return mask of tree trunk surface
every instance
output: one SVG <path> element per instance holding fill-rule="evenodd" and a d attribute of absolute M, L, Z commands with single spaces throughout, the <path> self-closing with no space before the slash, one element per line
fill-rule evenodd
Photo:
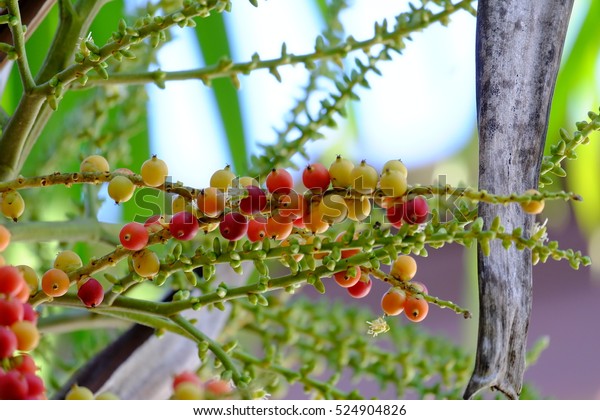
<path fill-rule="evenodd" d="M 551 101 L 572 6 L 574 0 L 480 0 L 478 6 L 476 46 L 476 86 L 479 139 L 479 188 L 495 194 L 523 193 L 526 189 L 537 188 L 540 166 L 544 147 Z M 513 400 L 520 395 L 525 367 L 526 346 L 532 299 L 532 264 L 530 251 L 518 251 L 513 245 L 507 252 L 499 241 L 492 241 L 491 255 L 486 258 L 478 248 L 478 264 L 480 311 L 476 361 L 473 373 L 463 398 L 472 398 L 478 391 L 488 388 L 500 391 Z M 525 236 L 530 232 L 535 218 L 524 213 L 518 204 L 503 206 L 480 204 L 479 213 L 488 228 L 497 214 L 508 232 L 522 225 Z"/>

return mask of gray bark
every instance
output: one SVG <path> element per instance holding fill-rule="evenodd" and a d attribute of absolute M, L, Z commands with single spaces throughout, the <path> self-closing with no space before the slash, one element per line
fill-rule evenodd
<path fill-rule="evenodd" d="M 479 188 L 496 194 L 521 193 L 530 188 L 536 188 L 547 129 L 549 111 L 573 0 L 480 0 L 478 6 L 476 53 L 476 83 L 479 141 Z M 501 391 L 510 398 L 518 398 L 521 391 L 525 365 L 526 345 L 532 298 L 532 273 L 531 253 L 519 251 L 512 247 L 507 251 L 496 240 L 491 247 L 491 257 L 485 257 L 478 249 L 478 263 L 480 310 L 476 361 L 473 374 L 464 394 L 464 398 L 471 398 L 480 390 L 490 388 Z M 502 207 L 482 204 L 478 209 L 487 227 L 498 214 L 508 231 L 521 225 L 527 233 L 533 225 L 533 216 L 526 215 L 517 204 Z"/>

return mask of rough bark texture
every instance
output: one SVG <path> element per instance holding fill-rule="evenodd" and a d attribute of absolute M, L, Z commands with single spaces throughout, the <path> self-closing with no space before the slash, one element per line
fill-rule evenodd
<path fill-rule="evenodd" d="M 521 193 L 530 188 L 536 188 L 547 128 L 549 111 L 573 0 L 480 0 L 478 6 L 476 53 L 476 86 L 480 152 L 479 187 L 495 194 Z M 508 252 L 496 240 L 491 247 L 491 257 L 485 257 L 478 249 L 478 263 L 480 310 L 478 342 L 475 368 L 464 395 L 468 399 L 482 389 L 491 388 L 502 392 L 511 398 L 518 398 L 521 391 L 525 364 L 527 333 L 532 303 L 531 253 L 516 250 L 513 246 Z M 517 204 L 504 207 L 480 205 L 479 212 L 487 227 L 498 214 L 508 231 L 523 225 L 525 234 L 533 226 L 533 217 L 525 214 Z"/>

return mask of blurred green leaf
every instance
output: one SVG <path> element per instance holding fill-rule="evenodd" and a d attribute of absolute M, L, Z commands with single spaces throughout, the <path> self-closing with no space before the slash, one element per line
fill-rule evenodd
<path fill-rule="evenodd" d="M 247 152 L 242 114 L 237 91 L 231 81 L 224 79 L 217 79 L 212 82 L 212 89 L 221 117 L 233 161 L 233 166 L 238 173 L 248 173 Z M 223 57 L 231 58 L 230 46 L 225 23 L 222 14 L 214 14 L 199 21 L 195 29 L 206 65 L 216 64 Z"/>

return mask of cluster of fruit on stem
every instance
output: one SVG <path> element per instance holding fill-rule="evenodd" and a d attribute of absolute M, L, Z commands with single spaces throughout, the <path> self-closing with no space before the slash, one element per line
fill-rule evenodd
<path fill-rule="evenodd" d="M 127 169 L 110 170 L 109 163 L 102 156 L 92 155 L 82 161 L 79 173 L 51 175 L 27 179 L 21 177 L 1 185 L 0 211 L 16 222 L 24 212 L 25 203 L 18 191 L 22 188 L 79 183 L 108 183 L 108 195 L 118 204 L 131 200 L 137 188 L 145 187 L 175 193 L 169 213 L 153 215 L 143 223 L 131 222 L 124 224 L 119 234 L 120 246 L 112 253 L 85 266 L 77 254 L 69 250 L 58 253 L 53 266 L 40 277 L 28 267 L 21 267 L 28 286 L 19 291 L 24 303 L 32 296 L 31 303 L 38 304 L 65 296 L 72 285 L 76 284 L 78 298 L 84 307 L 98 310 L 112 305 L 119 294 L 117 283 L 108 292 L 92 274 L 129 256 L 132 270 L 138 278 L 154 280 L 165 267 L 149 245 L 171 240 L 192 241 L 202 232 L 214 232 L 230 243 L 227 263 L 239 268 L 240 254 L 234 252 L 238 242 L 245 238 L 243 250 L 256 253 L 255 266 L 262 275 L 266 275 L 266 267 L 259 256 L 269 251 L 271 241 L 283 249 L 279 260 L 291 269 L 291 282 L 301 263 L 308 266 L 305 282 L 324 292 L 321 278 L 330 276 L 354 298 L 362 298 L 370 293 L 373 277 L 389 283 L 391 287 L 380 300 L 383 316 L 395 316 L 403 312 L 410 321 L 420 322 L 427 316 L 430 302 L 449 308 L 468 317 L 469 312 L 449 302 L 430 296 L 424 283 L 413 281 L 417 268 L 416 261 L 408 254 L 411 250 L 385 249 L 386 259 L 366 250 L 374 244 L 361 236 L 359 225 L 367 223 L 376 206 L 385 214 L 384 223 L 399 233 L 409 229 L 415 235 L 426 233 L 433 216 L 424 193 L 435 191 L 449 191 L 449 187 L 410 187 L 407 181 L 408 171 L 400 160 L 390 160 L 379 172 L 365 161 L 356 164 L 339 156 L 328 168 L 320 163 L 310 163 L 302 172 L 302 188 L 296 188 L 292 174 L 281 167 L 270 171 L 262 186 L 258 179 L 236 176 L 229 166 L 214 172 L 207 188 L 197 189 L 168 182 L 168 164 L 155 156 L 144 162 L 138 175 Z M 543 208 L 545 198 L 578 199 L 566 193 L 555 197 L 531 190 L 520 196 L 501 197 L 465 190 L 464 197 L 500 202 L 518 202 L 526 213 L 538 214 Z M 354 224 L 350 236 L 346 232 L 338 235 L 331 246 L 323 246 L 324 236 L 332 226 L 341 224 L 348 219 Z M 10 232 L 3 226 L 0 230 L 0 244 L 5 248 L 10 240 Z M 372 324 L 373 335 L 385 331 L 387 324 L 383 319 Z M 216 292 L 219 298 L 233 298 L 234 292 L 223 287 Z M 378 260 L 386 261 L 390 266 L 389 274 L 379 270 Z M 246 292 L 247 296 L 259 302 L 260 293 Z M 189 303 L 183 295 L 178 297 L 183 310 Z M 196 395 L 201 391 L 187 389 L 182 395 Z M 181 249 L 171 262 L 174 268 L 181 255 Z M 4 357 L 13 357 L 10 342 Z M 278 288 L 269 281 L 263 291 Z M 218 255 L 212 255 L 200 255 L 213 261 Z M 217 240 L 215 251 L 222 252 Z M 77 388 L 75 394 L 84 392 Z"/>

